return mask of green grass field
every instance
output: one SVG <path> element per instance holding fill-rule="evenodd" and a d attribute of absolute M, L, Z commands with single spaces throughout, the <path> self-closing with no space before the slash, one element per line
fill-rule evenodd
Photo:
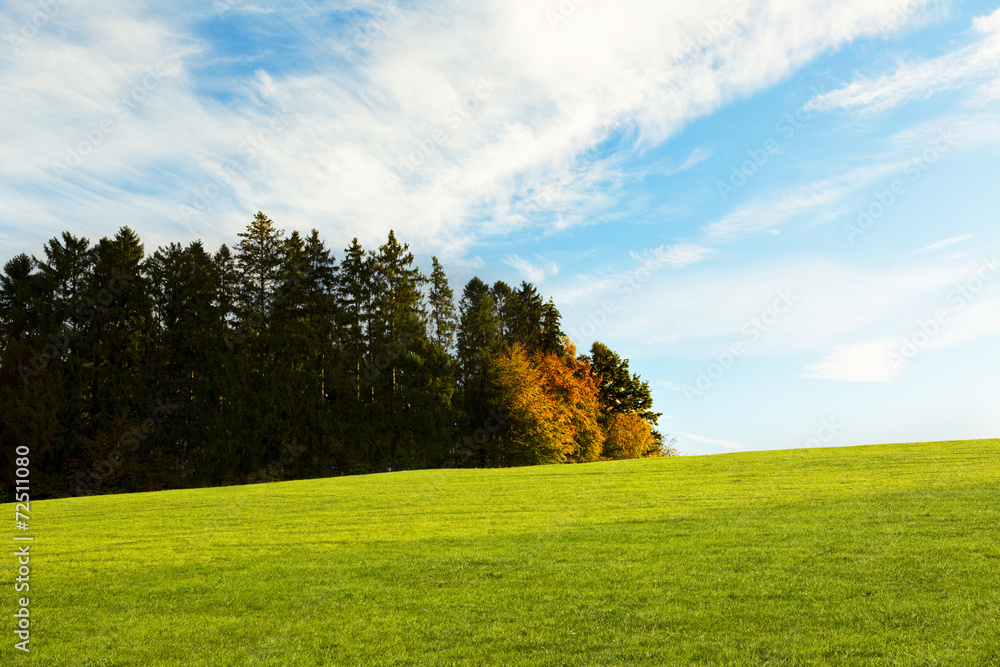
<path fill-rule="evenodd" d="M 13 650 L 14 556 L 1 560 L 6 626 L 0 664 L 41 666 L 218 665 L 1000 665 L 1000 440 L 801 450 L 497 470 L 450 470 L 407 472 L 239 487 L 42 501 L 32 504 L 31 654 Z"/>

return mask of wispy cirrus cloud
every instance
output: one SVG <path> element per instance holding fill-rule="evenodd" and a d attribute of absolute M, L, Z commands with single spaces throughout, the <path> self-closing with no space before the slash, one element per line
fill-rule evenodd
<path fill-rule="evenodd" d="M 799 186 L 776 193 L 771 193 L 742 205 L 718 220 L 703 227 L 707 239 L 718 242 L 735 240 L 746 235 L 777 230 L 782 226 L 808 213 L 820 210 L 827 216 L 838 211 L 834 205 L 858 190 L 892 174 L 901 172 L 906 166 L 905 160 L 855 168 L 835 177 Z"/>
<path fill-rule="evenodd" d="M 807 366 L 802 373 L 802 377 L 843 382 L 882 383 L 892 381 L 902 369 L 893 367 L 889 360 L 891 354 L 897 351 L 898 345 L 896 340 L 873 341 L 851 345 L 839 345 L 825 353 L 820 360 Z"/>
<path fill-rule="evenodd" d="M 543 223 L 559 230 L 592 223 L 586 208 L 618 176 L 614 160 L 601 156 L 582 165 L 562 190 L 569 212 L 494 215 L 541 185 L 559 180 L 610 127 L 625 124 L 636 140 L 618 150 L 643 150 L 673 136 L 687 123 L 784 78 L 819 54 L 865 35 L 882 35 L 884 25 L 911 0 L 775 3 L 737 16 L 730 28 L 678 61 L 675 50 L 705 31 L 705 17 L 732 9 L 730 0 L 713 0 L 698 7 L 645 0 L 587 4 L 554 28 L 547 17 L 549 3 L 489 1 L 474 5 L 447 0 L 426 5 L 402 4 L 379 35 L 358 45 L 349 24 L 354 13 L 375 14 L 379 6 L 349 3 L 340 8 L 294 2 L 228 3 L 226 12 L 209 11 L 203 4 L 181 1 L 168 10 L 137 2 L 67 4 L 47 29 L 21 47 L 21 57 L 0 73 L 6 96 L 25 102 L 0 109 L 0 123 L 21 139 L 5 146 L 3 163 L 20 165 L 16 181 L 5 178 L 0 190 L 10 215 L 42 236 L 56 234 L 69 218 L 87 229 L 140 220 L 139 231 L 159 241 L 190 227 L 214 242 L 231 238 L 254 209 L 270 210 L 289 229 L 321 225 L 337 244 L 357 233 L 367 245 L 379 241 L 391 226 L 417 247 L 449 248 L 457 260 L 485 240 Z M 68 180 L 53 179 L 51 163 L 106 117 L 115 97 L 134 86 L 133 65 L 153 64 L 180 52 L 175 79 L 134 113 L 127 128 L 102 144 Z M 243 145 L 285 107 L 296 121 L 245 164 L 232 185 L 216 183 L 219 170 L 240 158 Z M 13 27 L 34 4 L 14 1 L 0 13 Z M 196 218 L 182 219 L 181 205 L 198 210 Z M 197 59 L 183 54 L 191 43 L 201 49 Z M 695 153 L 680 169 L 689 168 L 703 157 Z M 225 66 L 220 72 L 204 66 L 210 61 Z"/>
<path fill-rule="evenodd" d="M 840 108 L 870 113 L 877 113 L 913 100 L 925 98 L 941 92 L 962 87 L 974 87 L 973 98 L 979 101 L 997 99 L 1000 88 L 1000 73 L 996 64 L 1000 61 L 1000 9 L 991 14 L 975 18 L 973 28 L 980 37 L 971 44 L 943 56 L 918 62 L 904 63 L 894 73 L 870 79 L 861 78 L 840 89 L 816 97 L 806 105 L 808 110 L 827 110 Z"/>
<path fill-rule="evenodd" d="M 652 173 L 657 173 L 663 176 L 671 176 L 686 172 L 696 166 L 709 160 L 712 156 L 712 152 L 704 147 L 698 147 L 691 151 L 687 158 L 680 165 L 674 166 L 669 166 Z"/>
<path fill-rule="evenodd" d="M 556 263 L 536 256 L 537 262 L 533 262 L 514 254 L 504 259 L 504 263 L 520 272 L 529 282 L 540 284 L 544 282 L 547 277 L 558 274 L 558 267 Z"/>
<path fill-rule="evenodd" d="M 727 449 L 738 450 L 745 448 L 739 442 L 712 438 L 705 436 L 684 432 L 680 435 L 702 443 L 716 445 Z"/>
<path fill-rule="evenodd" d="M 966 235 L 955 236 L 922 248 L 916 251 L 916 253 L 922 253 L 931 252 L 946 248 L 966 241 L 973 238 L 974 234 L 964 234 Z"/>
<path fill-rule="evenodd" d="M 641 254 L 633 252 L 631 255 L 638 265 L 653 268 L 681 269 L 704 261 L 715 253 L 715 249 L 707 246 L 693 243 L 682 242 L 673 244 L 665 244 L 653 249 L 648 250 Z"/>

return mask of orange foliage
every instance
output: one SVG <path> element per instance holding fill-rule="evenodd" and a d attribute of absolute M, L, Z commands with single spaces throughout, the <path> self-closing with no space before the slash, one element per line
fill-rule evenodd
<path fill-rule="evenodd" d="M 555 463 L 599 460 L 603 442 L 603 434 L 597 420 L 600 410 L 597 386 L 587 363 L 577 358 L 575 346 L 566 339 L 564 345 L 566 350 L 563 355 L 536 353 L 529 355 L 517 344 L 500 363 L 500 407 L 509 417 L 509 429 L 501 439 L 501 457 L 504 463 Z"/>
<path fill-rule="evenodd" d="M 650 424 L 635 413 L 614 414 L 608 419 L 604 449 L 604 456 L 614 459 L 630 459 L 646 457 L 656 453 L 657 449 Z"/>

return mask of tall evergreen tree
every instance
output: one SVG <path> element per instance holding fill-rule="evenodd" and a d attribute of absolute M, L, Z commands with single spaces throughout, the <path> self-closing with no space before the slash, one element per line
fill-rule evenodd
<path fill-rule="evenodd" d="M 284 278 L 287 274 L 283 264 L 288 254 L 283 230 L 277 229 L 273 221 L 259 211 L 243 233 L 239 234 L 241 240 L 236 250 L 236 263 L 242 284 L 238 294 L 237 316 L 239 321 L 237 339 L 240 344 L 237 356 L 238 380 L 232 388 L 235 408 L 232 435 L 233 443 L 246 467 L 254 471 L 266 467 L 286 436 L 288 419 L 279 410 L 282 400 L 277 357 L 283 342 L 273 335 L 270 319 Z"/>
<path fill-rule="evenodd" d="M 371 347 L 371 322 L 374 310 L 373 289 L 375 278 L 375 262 L 372 253 L 365 251 L 357 238 L 353 238 L 341 263 L 338 279 L 338 354 L 334 393 L 338 397 L 336 437 L 353 442 L 353 448 L 343 464 L 352 472 L 374 471 L 380 437 L 378 426 L 369 419 L 369 407 L 374 397 L 373 377 L 369 371 L 369 351 Z"/>
<path fill-rule="evenodd" d="M 56 444 L 58 466 L 65 466 L 76 456 L 82 443 L 80 435 L 85 429 L 87 409 L 84 402 L 87 368 L 78 352 L 79 335 L 90 326 L 83 316 L 89 310 L 85 300 L 95 253 L 88 239 L 76 237 L 65 231 L 60 237 L 49 240 L 43 248 L 45 258 L 36 260 L 45 289 L 50 294 L 51 306 L 48 310 L 50 317 L 46 325 L 61 352 L 58 359 L 52 361 L 58 368 L 61 395 L 59 417 L 62 434 Z"/>
<path fill-rule="evenodd" d="M 212 261 L 217 281 L 215 305 L 218 318 L 216 324 L 216 330 L 221 339 L 227 342 L 228 346 L 235 347 L 236 342 L 233 338 L 237 312 L 237 302 L 240 283 L 239 271 L 236 264 L 236 260 L 227 245 L 223 244 L 212 257 Z"/>
<path fill-rule="evenodd" d="M 386 242 L 379 247 L 374 266 L 373 296 L 374 312 L 369 324 L 372 347 L 369 351 L 367 375 L 371 382 L 378 387 L 373 406 L 377 412 L 383 438 L 382 455 L 379 465 L 398 466 L 401 460 L 410 461 L 417 457 L 411 420 L 412 395 L 419 380 L 414 377 L 421 360 L 416 355 L 423 349 L 426 337 L 422 312 L 422 288 L 427 280 L 414 264 L 414 258 L 407 245 L 399 243 L 391 229 Z"/>
<path fill-rule="evenodd" d="M 543 324 L 543 303 L 542 298 L 532 284 L 527 282 L 522 282 L 515 294 L 509 316 L 511 322 L 510 327 L 511 331 L 510 336 L 512 341 L 521 344 L 529 353 L 541 349 L 542 345 L 541 339 Z"/>
<path fill-rule="evenodd" d="M 501 323 L 492 291 L 480 278 L 473 278 L 465 286 L 460 306 L 460 323 L 457 338 L 457 346 L 461 395 L 460 404 L 464 413 L 464 429 L 471 432 L 482 426 L 491 416 L 489 411 L 496 403 L 496 395 L 498 364 L 503 345 Z M 462 452 L 459 463 L 483 463 L 491 457 L 491 452 L 482 447 L 479 451 Z"/>
<path fill-rule="evenodd" d="M 493 284 L 490 291 L 493 298 L 494 306 L 499 324 L 499 331 L 501 339 L 508 346 L 513 342 L 512 337 L 513 331 L 516 327 L 516 322 L 519 312 L 519 306 L 514 292 L 508 284 L 502 281 L 498 281 Z"/>
<path fill-rule="evenodd" d="M 274 452 L 280 475 L 295 475 L 311 466 L 316 467 L 315 457 L 333 453 L 330 446 L 331 439 L 323 436 L 332 430 L 327 385 L 327 375 L 335 359 L 334 348 L 337 338 L 337 266 L 315 228 L 309 237 L 304 239 L 295 231 L 286 242 L 281 285 L 273 314 L 274 328 L 272 335 L 283 343 L 277 351 L 274 381 L 277 385 L 275 407 L 282 418 L 281 443 L 293 442 L 311 454 L 282 460 L 281 451 Z"/>
<path fill-rule="evenodd" d="M 122 227 L 114 237 L 101 239 L 93 249 L 93 261 L 85 282 L 83 304 L 78 332 L 73 338 L 75 344 L 66 362 L 74 371 L 66 373 L 75 379 L 64 384 L 64 390 L 76 394 L 69 399 L 81 407 L 76 423 L 67 424 L 69 441 L 62 446 L 65 451 L 79 452 L 81 485 L 86 478 L 84 492 L 100 489 L 106 491 L 133 489 L 138 482 L 123 475 L 121 441 L 124 434 L 138 427 L 153 408 L 150 355 L 153 345 L 149 290 L 143 273 L 144 247 L 137 234 L 128 227 Z M 128 465 L 136 465 L 140 459 L 128 457 Z M 105 473 L 94 475 L 99 466 L 105 468 Z"/>
<path fill-rule="evenodd" d="M 465 287 L 460 305 L 460 323 L 457 338 L 457 343 L 462 383 L 468 387 L 484 380 L 493 368 L 495 358 L 502 346 L 501 325 L 492 291 L 478 278 L 472 278 Z"/>
<path fill-rule="evenodd" d="M 430 330 L 433 342 L 440 350 L 449 351 L 453 348 L 455 340 L 455 333 L 458 327 L 453 291 L 450 287 L 445 271 L 435 255 L 432 259 L 432 270 L 428 300 L 430 308 L 429 318 Z"/>
<path fill-rule="evenodd" d="M 319 373 L 319 390 L 316 396 L 323 401 L 327 400 L 327 390 L 325 383 L 328 364 L 332 361 L 333 349 L 339 342 L 338 320 L 339 296 L 338 268 L 331 252 L 320 238 L 318 230 L 313 229 L 305 244 L 305 290 L 304 315 L 310 323 L 319 356 L 316 367 Z"/>
<path fill-rule="evenodd" d="M 362 384 L 363 369 L 370 346 L 369 325 L 373 309 L 373 285 L 375 269 L 373 259 L 370 254 L 366 253 L 356 237 L 345 251 L 345 257 L 342 261 L 338 284 L 338 290 L 340 297 L 340 326 L 343 332 L 342 337 L 345 342 L 342 350 L 350 376 L 350 380 L 356 400 L 360 401 L 370 398 Z"/>
<path fill-rule="evenodd" d="M 393 400 L 399 393 L 400 380 L 397 376 L 396 360 L 407 352 L 413 344 L 426 336 L 421 310 L 422 300 L 422 287 L 428 281 L 414 264 L 414 258 L 407 245 L 400 245 L 391 229 L 386 243 L 379 247 L 375 263 L 375 288 L 374 301 L 376 317 L 372 321 L 372 343 L 387 357 L 390 394 L 390 414 L 394 409 Z"/>
<path fill-rule="evenodd" d="M 12 366 L 23 383 L 27 383 L 41 371 L 56 361 L 62 346 L 55 346 L 45 349 L 46 328 L 51 325 L 51 318 L 46 316 L 52 309 L 51 302 L 53 294 L 43 277 L 34 271 L 36 261 L 22 253 L 8 261 L 0 278 L 0 322 L 3 326 L 3 349 L 11 355 L 17 350 L 17 356 L 3 356 L 4 366 Z"/>
<path fill-rule="evenodd" d="M 565 335 L 561 328 L 561 316 L 551 297 L 543 309 L 539 345 L 539 349 L 544 352 L 556 354 L 562 354 L 564 350 L 564 344 Z"/>
<path fill-rule="evenodd" d="M 95 248 L 93 269 L 89 287 L 89 308 L 84 317 L 90 324 L 81 336 L 81 356 L 89 369 L 91 436 L 96 437 L 112 432 L 117 420 L 141 421 L 143 414 L 150 411 L 153 401 L 149 395 L 147 381 L 147 355 L 149 351 L 151 318 L 149 291 L 143 274 L 144 247 L 136 232 L 123 226 L 113 238 L 102 238 Z"/>
<path fill-rule="evenodd" d="M 157 433 L 148 435 L 142 450 L 154 452 L 156 459 L 170 462 L 179 486 L 198 486 L 221 482 L 225 477 L 225 471 L 219 468 L 219 421 L 216 403 L 220 388 L 217 378 L 219 355 L 219 279 L 216 262 L 204 249 L 199 240 L 185 248 L 175 243 L 157 250 L 145 264 L 156 324 L 156 344 L 151 373 L 157 380 L 154 395 L 176 407 L 170 421 Z"/>
<path fill-rule="evenodd" d="M 219 483 L 235 483 L 245 471 L 242 464 L 234 464 L 239 447 L 238 440 L 246 426 L 239 413 L 237 402 L 243 393 L 243 382 L 248 373 L 248 363 L 242 343 L 250 333 L 249 326 L 241 327 L 238 319 L 239 295 L 242 285 L 235 257 L 227 245 L 223 244 L 212 257 L 213 270 L 216 280 L 216 291 L 213 305 L 216 319 L 212 326 L 217 340 L 211 348 L 215 359 L 211 364 L 213 393 L 212 408 L 216 424 L 215 461 L 213 465 Z"/>
<path fill-rule="evenodd" d="M 93 261 L 94 254 L 88 239 L 76 237 L 65 231 L 60 238 L 53 238 L 44 245 L 45 259 L 36 261 L 44 282 L 51 293 L 54 319 L 50 324 L 58 329 L 66 325 L 74 332 L 78 332 L 81 326 L 80 315 L 83 304 L 84 292 Z"/>
<path fill-rule="evenodd" d="M 25 254 L 19 254 L 7 262 L 0 277 L 0 437 L 3 466 L 0 476 L 0 489 L 5 493 L 14 486 L 15 449 L 23 445 L 30 449 L 36 490 L 44 495 L 56 491 L 60 480 L 65 478 L 64 452 L 59 447 L 62 431 L 59 420 L 61 399 L 59 365 L 64 349 L 59 338 L 45 337 L 43 314 L 51 293 L 44 289 L 42 276 L 34 272 L 34 261 Z M 37 476 L 39 470 L 51 470 L 63 476 L 50 478 Z"/>
<path fill-rule="evenodd" d="M 259 211 L 245 232 L 238 234 L 241 240 L 237 248 L 236 259 L 243 285 L 240 296 L 245 317 L 252 317 L 258 321 L 262 321 L 269 315 L 272 298 L 276 291 L 281 277 L 283 256 L 286 250 L 283 238 L 284 231 L 276 228 L 273 221 Z"/>

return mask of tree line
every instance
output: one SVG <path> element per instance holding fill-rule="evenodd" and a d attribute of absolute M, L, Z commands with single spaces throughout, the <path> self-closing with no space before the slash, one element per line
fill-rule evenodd
<path fill-rule="evenodd" d="M 126 226 L 95 244 L 66 232 L 45 244 L 42 258 L 19 254 L 7 262 L 0 277 L 0 429 L 6 470 L 0 482 L 10 490 L 16 448 L 29 447 L 35 497 L 156 490 L 435 467 L 484 467 L 579 462 L 673 454 L 659 432 L 648 384 L 629 371 L 628 362 L 599 342 L 582 356 L 561 330 L 558 308 L 527 281 L 516 287 L 470 279 L 458 303 L 436 256 L 429 277 L 414 264 L 414 254 L 391 233 L 376 250 L 365 250 L 355 237 L 338 263 L 317 232 L 287 234 L 259 212 L 234 246 L 208 252 L 200 241 L 168 244 L 148 256 L 138 235 Z"/>

